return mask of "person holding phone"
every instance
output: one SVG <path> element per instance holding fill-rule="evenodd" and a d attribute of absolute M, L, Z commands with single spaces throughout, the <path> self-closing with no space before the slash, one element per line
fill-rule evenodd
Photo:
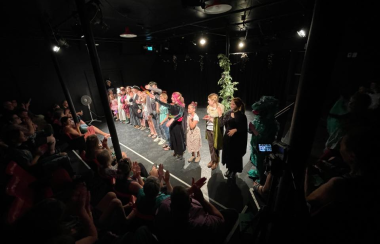
<path fill-rule="evenodd" d="M 245 105 L 242 100 L 238 97 L 231 99 L 230 106 L 231 110 L 226 113 L 223 117 L 223 124 L 225 127 L 225 133 L 223 139 L 222 164 L 226 166 L 228 170 L 224 175 L 229 178 L 233 177 L 238 172 L 242 172 L 243 166 L 243 159 L 242 159 L 246 152 L 247 144 L 248 133 L 247 118 L 245 114 Z"/>

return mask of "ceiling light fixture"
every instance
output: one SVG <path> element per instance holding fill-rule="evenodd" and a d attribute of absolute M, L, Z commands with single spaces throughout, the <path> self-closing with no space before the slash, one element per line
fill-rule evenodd
<path fill-rule="evenodd" d="M 297 30 L 297 34 L 301 37 L 303 38 L 306 37 L 306 32 L 302 29 L 298 31 Z"/>
<path fill-rule="evenodd" d="M 58 52 L 60 49 L 60 47 L 58 46 L 53 46 L 53 50 L 54 52 Z"/>
<path fill-rule="evenodd" d="M 207 14 L 219 14 L 227 12 L 232 9 L 232 6 L 228 4 L 222 4 L 221 5 L 220 0 L 214 0 L 213 4 L 209 5 L 206 6 L 204 12 Z"/>
<path fill-rule="evenodd" d="M 238 48 L 243 48 L 245 44 L 244 43 L 243 41 L 240 41 L 238 45 L 240 47 Z"/>
<path fill-rule="evenodd" d="M 206 43 L 206 39 L 205 38 L 201 38 L 200 40 L 200 44 L 203 45 L 207 44 Z"/>
<path fill-rule="evenodd" d="M 121 34 L 120 33 L 120 37 L 125 38 L 133 38 L 137 37 L 137 35 L 132 33 L 131 32 L 129 29 L 129 27 L 126 27 L 125 30 L 125 32 Z"/>

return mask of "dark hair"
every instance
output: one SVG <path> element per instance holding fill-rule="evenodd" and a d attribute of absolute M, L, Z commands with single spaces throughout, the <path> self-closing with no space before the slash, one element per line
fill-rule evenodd
<path fill-rule="evenodd" d="M 157 177 L 153 176 L 149 176 L 145 181 L 143 186 L 144 192 L 147 198 L 153 199 L 159 194 L 160 188 L 160 183 Z"/>
<path fill-rule="evenodd" d="M 97 160 L 102 167 L 106 167 L 106 164 L 109 162 L 107 161 L 112 161 L 112 157 L 110 153 L 107 149 L 104 149 L 98 153 L 96 157 Z"/>
<path fill-rule="evenodd" d="M 66 123 L 67 123 L 67 122 L 69 119 L 69 117 L 65 116 L 63 117 L 61 117 L 60 122 L 61 120 L 61 124 Z"/>
<path fill-rule="evenodd" d="M 96 147 L 97 149 L 99 144 L 99 140 L 97 136 L 97 135 L 93 134 L 95 135 L 91 135 L 86 138 L 86 143 L 85 141 L 86 150 L 85 148 L 86 153 L 86 157 L 90 159 L 95 159 L 95 153 Z"/>
<path fill-rule="evenodd" d="M 242 101 L 240 97 L 234 97 L 236 98 L 232 98 L 232 100 L 236 105 L 238 110 L 242 111 L 244 114 L 245 110 L 245 105 L 243 101 Z"/>
<path fill-rule="evenodd" d="M 132 163 L 130 159 L 128 158 L 123 158 L 119 160 L 118 165 L 118 174 L 128 177 L 129 177 L 131 171 Z"/>
<path fill-rule="evenodd" d="M 347 151 L 352 152 L 355 156 L 356 162 L 360 168 L 366 173 L 373 173 L 378 172 L 379 165 L 378 164 L 379 160 L 378 149 L 380 148 L 380 144 L 378 138 L 380 137 L 380 133 L 379 129 L 375 129 L 370 127 L 358 127 L 350 130 L 344 137 L 345 146 Z"/>
<path fill-rule="evenodd" d="M 62 116 L 63 112 L 63 110 L 59 108 L 60 109 L 56 109 L 53 114 L 53 119 L 57 119 L 60 120 Z"/>
<path fill-rule="evenodd" d="M 20 136 L 21 131 L 19 127 L 12 125 L 10 125 L 5 128 L 3 137 L 4 141 L 7 145 L 12 145 L 14 140 L 19 138 Z"/>
<path fill-rule="evenodd" d="M 183 214 L 187 213 L 190 208 L 190 200 L 191 200 L 188 192 L 186 188 L 182 186 L 175 186 L 171 195 L 171 208 L 175 213 L 180 215 Z"/>
<path fill-rule="evenodd" d="M 369 95 L 364 93 L 357 92 L 351 97 L 351 101 L 349 102 L 349 106 L 351 110 L 351 112 L 362 112 L 368 109 L 371 104 L 372 101 L 370 96 Z"/>

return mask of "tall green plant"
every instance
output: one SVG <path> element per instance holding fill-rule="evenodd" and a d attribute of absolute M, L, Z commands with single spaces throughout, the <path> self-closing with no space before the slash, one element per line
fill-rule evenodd
<path fill-rule="evenodd" d="M 230 69 L 231 63 L 227 56 L 223 54 L 219 54 L 218 56 L 219 62 L 219 66 L 224 70 L 220 79 L 217 84 L 221 86 L 221 91 L 220 89 L 219 94 L 222 100 L 221 102 L 225 107 L 227 111 L 230 107 L 230 102 L 231 98 L 233 98 L 234 91 L 237 90 L 236 86 L 239 82 L 234 82 L 232 81 L 232 77 L 230 75 Z"/>

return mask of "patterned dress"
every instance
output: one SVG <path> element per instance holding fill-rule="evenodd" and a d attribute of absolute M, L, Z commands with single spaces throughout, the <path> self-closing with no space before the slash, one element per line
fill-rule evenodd
<path fill-rule="evenodd" d="M 194 129 L 190 129 L 190 115 L 188 115 L 187 118 L 187 138 L 186 136 L 187 141 L 186 145 L 189 153 L 195 153 L 199 151 L 202 146 L 201 137 L 201 133 L 199 128 L 197 125 Z M 194 114 L 194 116 L 193 120 L 194 120 L 199 122 L 199 118 L 197 114 Z"/>

